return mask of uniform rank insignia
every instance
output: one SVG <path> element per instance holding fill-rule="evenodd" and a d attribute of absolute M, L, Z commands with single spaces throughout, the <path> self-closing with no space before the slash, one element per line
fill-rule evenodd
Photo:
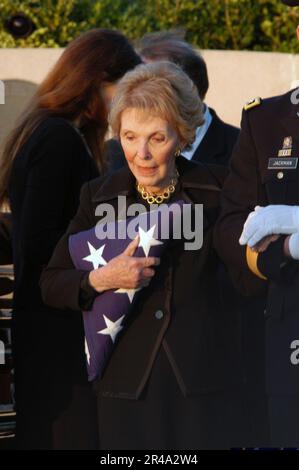
<path fill-rule="evenodd" d="M 291 156 L 292 150 L 292 137 L 290 136 L 286 137 L 285 137 L 283 141 L 283 148 L 279 150 L 278 155 L 278 157 L 286 157 Z"/>
<path fill-rule="evenodd" d="M 298 162 L 298 158 L 290 158 L 292 154 L 292 136 L 288 136 L 283 139 L 283 143 L 282 147 L 284 147 L 278 151 L 278 158 L 269 158 L 268 163 L 268 169 L 296 169 L 297 167 Z"/>
<path fill-rule="evenodd" d="M 260 105 L 262 101 L 263 100 L 259 97 L 257 97 L 252 100 L 248 102 L 244 105 L 244 110 L 246 111 Z"/>

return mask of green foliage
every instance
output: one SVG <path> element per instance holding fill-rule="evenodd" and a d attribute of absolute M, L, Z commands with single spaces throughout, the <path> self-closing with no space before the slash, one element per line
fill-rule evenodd
<path fill-rule="evenodd" d="M 40 1 L 26 0 L 0 0 L 0 47 L 64 47 L 74 38 L 84 31 L 90 29 L 90 23 L 89 18 L 92 13 L 93 6 L 91 1 L 87 0 L 44 0 Z M 35 30 L 29 37 L 22 39 L 15 39 L 5 30 L 4 25 L 5 20 L 16 13 L 22 13 L 29 16 L 35 25 Z"/>
<path fill-rule="evenodd" d="M 96 27 L 112 28 L 121 30 L 133 40 L 137 39 L 147 32 L 179 28 L 184 28 L 186 32 L 186 39 L 202 49 L 222 49 L 297 52 L 298 46 L 295 30 L 299 20 L 299 8 L 289 8 L 282 4 L 280 0 L 43 0 L 39 1 L 27 0 L 0 0 L 0 47 L 63 47 L 72 39 L 87 30 Z M 36 29 L 27 39 L 14 39 L 3 27 L 5 19 L 17 12 L 22 12 L 28 15 L 36 25 Z"/>

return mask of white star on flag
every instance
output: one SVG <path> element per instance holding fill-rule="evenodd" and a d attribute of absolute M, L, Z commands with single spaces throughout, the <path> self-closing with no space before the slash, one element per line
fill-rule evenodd
<path fill-rule="evenodd" d="M 137 291 L 141 290 L 141 288 L 133 289 L 127 289 L 121 288 L 114 292 L 116 293 L 127 294 L 129 298 L 130 302 L 131 303 L 132 303 L 134 296 Z"/>
<path fill-rule="evenodd" d="M 92 263 L 93 264 L 93 268 L 96 269 L 101 265 L 106 265 L 107 263 L 103 257 L 102 255 L 105 245 L 103 245 L 98 249 L 94 248 L 92 244 L 89 241 L 88 244 L 90 254 L 82 259 Z"/>
<path fill-rule="evenodd" d="M 139 245 L 137 245 L 142 247 L 146 256 L 147 257 L 149 253 L 151 246 L 154 246 L 163 244 L 163 242 L 156 240 L 153 236 L 156 226 L 155 224 L 154 226 L 150 228 L 147 232 L 145 231 L 139 226 L 139 234 L 140 238 Z"/>
<path fill-rule="evenodd" d="M 97 332 L 99 334 L 108 335 L 110 336 L 113 344 L 117 335 L 123 328 L 124 327 L 120 325 L 124 317 L 124 315 L 120 317 L 117 321 L 114 322 L 104 315 L 103 315 L 107 328 L 104 329 Z"/>
<path fill-rule="evenodd" d="M 86 338 L 85 336 L 85 352 L 88 364 L 90 365 L 90 354 Z"/>

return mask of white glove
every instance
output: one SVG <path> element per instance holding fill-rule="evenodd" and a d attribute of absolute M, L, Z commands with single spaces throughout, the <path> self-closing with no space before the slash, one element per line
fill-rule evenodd
<path fill-rule="evenodd" d="M 271 205 L 264 207 L 256 206 L 255 211 L 250 213 L 244 225 L 242 233 L 239 242 L 242 245 L 249 245 L 251 248 L 267 235 L 278 234 L 291 234 L 299 232 L 299 206 L 279 205 Z"/>
<path fill-rule="evenodd" d="M 296 234 L 292 234 L 289 239 L 289 250 L 292 258 L 296 260 L 299 260 L 299 233 L 294 233 Z"/>

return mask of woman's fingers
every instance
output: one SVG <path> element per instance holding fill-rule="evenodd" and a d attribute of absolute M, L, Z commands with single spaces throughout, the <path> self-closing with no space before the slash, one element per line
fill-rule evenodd
<path fill-rule="evenodd" d="M 154 276 L 155 274 L 155 270 L 151 267 L 150 267 L 145 266 L 141 268 L 141 278 L 139 282 L 139 286 L 142 287 L 147 287 Z M 148 261 L 148 258 L 143 258 L 141 261 L 146 264 L 150 262 L 150 266 L 157 265 L 161 262 L 160 261 L 159 258 L 152 258 L 152 259 Z"/>
<path fill-rule="evenodd" d="M 160 263 L 160 258 L 156 257 L 134 257 L 134 254 L 139 244 L 140 239 L 139 235 L 133 240 L 132 240 L 122 254 L 115 258 L 113 266 L 116 275 L 113 275 L 114 283 L 118 280 L 117 287 L 128 288 L 136 288 L 149 286 L 148 285 L 151 279 L 155 274 L 154 266 L 158 266 Z"/>
<path fill-rule="evenodd" d="M 146 278 L 150 278 L 154 276 L 155 274 L 155 270 L 150 268 L 144 268 L 142 271 L 142 276 Z"/>
<path fill-rule="evenodd" d="M 140 239 L 139 235 L 138 234 L 135 238 L 135 239 L 132 240 L 124 251 L 123 254 L 127 255 L 128 256 L 133 256 L 135 252 L 138 247 Z"/>
<path fill-rule="evenodd" d="M 143 268 L 145 268 L 153 266 L 158 266 L 160 263 L 160 258 L 156 257 L 144 257 L 142 258 L 138 258 L 138 260 L 140 264 Z"/>

